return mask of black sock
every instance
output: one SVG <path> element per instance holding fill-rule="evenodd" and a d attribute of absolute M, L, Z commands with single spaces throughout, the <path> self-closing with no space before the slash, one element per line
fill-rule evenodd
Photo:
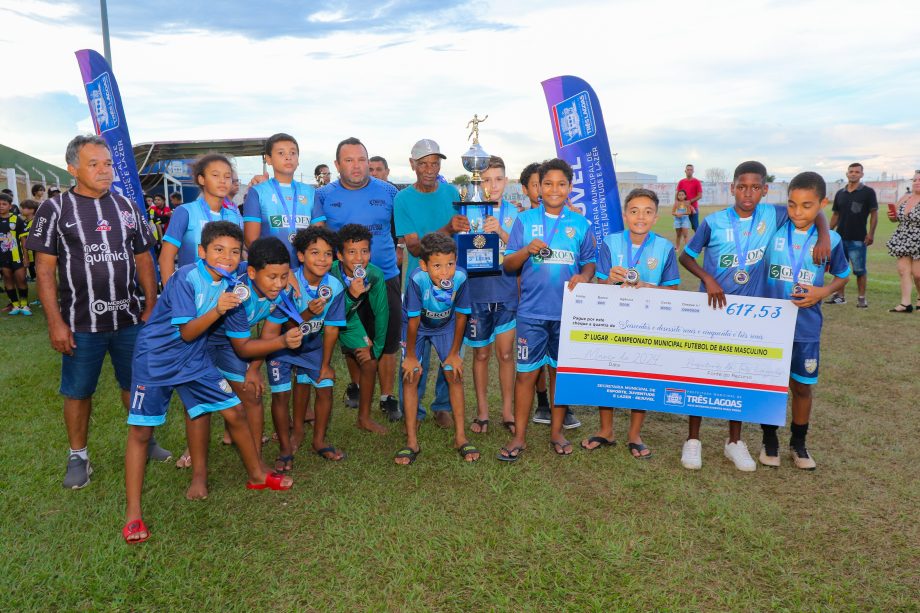
<path fill-rule="evenodd" d="M 804 448 L 809 426 L 809 423 L 801 424 L 797 424 L 793 422 L 791 425 L 791 431 L 790 446 L 791 446 L 797 449 Z"/>
<path fill-rule="evenodd" d="M 538 406 L 549 406 L 547 391 L 537 391 L 538 402 Z"/>
<path fill-rule="evenodd" d="M 773 456 L 777 456 L 778 454 L 779 443 L 777 434 L 778 426 L 770 425 L 761 425 L 762 431 L 762 439 L 763 445 L 768 455 Z"/>
<path fill-rule="evenodd" d="M 11 301 L 14 308 L 18 308 L 18 302 L 19 298 L 18 295 L 18 291 L 14 288 L 6 288 L 6 293 Z"/>

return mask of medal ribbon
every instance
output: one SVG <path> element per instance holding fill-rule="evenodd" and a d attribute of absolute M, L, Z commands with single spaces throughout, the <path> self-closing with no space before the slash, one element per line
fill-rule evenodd
<path fill-rule="evenodd" d="M 301 315 L 289 294 L 285 292 L 280 292 L 280 300 L 277 305 L 284 313 L 298 325 L 302 324 L 304 321 Z"/>
<path fill-rule="evenodd" d="M 544 238 L 544 242 L 551 248 L 551 242 L 558 230 L 559 223 L 560 223 L 564 216 L 563 210 L 561 210 L 549 235 L 547 237 L 546 226 L 546 210 L 544 205 L 542 208 L 542 222 Z"/>
<path fill-rule="evenodd" d="M 318 285 L 316 290 L 312 291 L 309 286 L 309 284 L 302 288 L 312 300 L 318 298 L 319 287 L 326 285 L 329 278 L 329 273 L 326 273 Z"/>
<path fill-rule="evenodd" d="M 217 273 L 220 277 L 226 281 L 231 289 L 237 285 L 245 274 L 245 272 L 238 275 L 238 276 L 228 272 L 223 269 L 212 266 L 206 262 L 204 262 L 205 266 L 209 269 Z"/>
<path fill-rule="evenodd" d="M 815 234 L 816 230 L 816 226 L 812 225 L 803 243 L 800 256 L 796 259 L 793 243 L 792 224 L 790 220 L 787 224 L 787 250 L 790 255 L 790 261 L 792 269 L 792 280 L 793 286 L 797 285 L 799 276 L 807 251 L 808 243 Z"/>
<path fill-rule="evenodd" d="M 201 208 L 205 218 L 206 222 L 211 220 L 211 215 L 213 212 L 210 208 L 210 206 L 202 196 L 198 196 L 200 197 L 196 200 Z M 224 220 L 223 206 L 220 206 L 218 212 L 220 216 L 220 220 Z"/>
<path fill-rule="evenodd" d="M 274 191 L 278 198 L 285 214 L 288 217 L 289 223 L 290 234 L 294 234 L 297 230 L 296 219 L 296 213 L 298 198 L 296 183 L 292 178 L 291 186 L 293 193 L 292 212 L 289 211 L 279 183 L 274 177 L 269 181 L 272 186 Z"/>
<path fill-rule="evenodd" d="M 631 235 L 629 235 L 629 231 L 624 231 L 625 247 L 627 258 L 628 268 L 635 268 L 640 260 L 642 253 L 647 245 L 654 236 L 654 233 L 650 232 L 645 237 L 636 254 L 635 260 L 632 256 L 632 244 Z"/>
<path fill-rule="evenodd" d="M 452 301 L 454 292 L 454 286 L 449 290 L 445 290 L 436 285 L 432 281 L 432 295 L 438 302 L 445 303 L 449 303 Z"/>
<path fill-rule="evenodd" d="M 746 258 L 751 238 L 757 227 L 758 210 L 755 207 L 751 222 L 750 230 L 743 246 L 741 243 L 740 218 L 734 208 L 730 209 L 733 234 L 736 250 L 736 256 L 738 260 L 737 268 L 746 272 L 747 265 Z"/>

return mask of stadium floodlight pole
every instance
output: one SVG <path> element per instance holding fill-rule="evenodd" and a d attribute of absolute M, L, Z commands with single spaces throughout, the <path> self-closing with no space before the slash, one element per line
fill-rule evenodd
<path fill-rule="evenodd" d="M 110 47 L 109 32 L 107 10 L 107 4 L 106 0 L 100 0 L 101 18 L 104 52 L 104 56 L 111 69 L 112 64 L 111 51 Z"/>

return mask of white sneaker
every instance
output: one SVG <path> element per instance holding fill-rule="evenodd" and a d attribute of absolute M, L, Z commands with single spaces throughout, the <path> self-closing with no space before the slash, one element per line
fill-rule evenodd
<path fill-rule="evenodd" d="M 731 460 L 739 471 L 750 472 L 756 471 L 756 463 L 750 454 L 744 441 L 739 440 L 737 443 L 730 443 L 727 438 L 724 449 L 725 457 Z"/>
<path fill-rule="evenodd" d="M 681 464 L 687 469 L 694 470 L 699 470 L 702 466 L 702 458 L 701 441 L 697 439 L 687 439 L 683 445 L 681 460 Z"/>

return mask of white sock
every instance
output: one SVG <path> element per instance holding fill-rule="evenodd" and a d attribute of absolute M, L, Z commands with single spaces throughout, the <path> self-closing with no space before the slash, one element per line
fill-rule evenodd
<path fill-rule="evenodd" d="M 79 450 L 70 449 L 70 455 L 76 455 L 83 460 L 88 460 L 88 449 L 89 448 L 85 447 Z"/>

